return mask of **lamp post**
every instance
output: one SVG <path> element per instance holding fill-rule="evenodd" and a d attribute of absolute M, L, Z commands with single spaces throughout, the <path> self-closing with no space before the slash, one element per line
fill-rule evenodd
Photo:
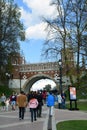
<path fill-rule="evenodd" d="M 62 60 L 60 59 L 58 63 L 59 63 L 59 69 L 60 73 L 59 71 L 60 75 L 59 73 L 60 77 L 60 90 L 59 88 L 61 94 L 62 92 Z"/>
<path fill-rule="evenodd" d="M 20 93 L 21 91 L 21 72 L 19 72 L 19 76 L 20 82 Z"/>
<path fill-rule="evenodd" d="M 9 80 L 11 76 L 9 72 L 8 74 L 7 71 L 5 74 L 7 79 L 7 84 L 9 88 Z"/>
<path fill-rule="evenodd" d="M 6 75 L 9 79 L 10 78 L 10 74 L 8 73 L 6 73 Z"/>
<path fill-rule="evenodd" d="M 12 74 L 7 72 L 5 73 L 6 77 L 6 85 L 8 85 L 8 87 L 12 87 L 13 74 L 12 72 Z"/>

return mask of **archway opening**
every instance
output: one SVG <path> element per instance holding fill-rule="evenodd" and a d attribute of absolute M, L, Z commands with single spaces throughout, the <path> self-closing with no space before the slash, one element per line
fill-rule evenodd
<path fill-rule="evenodd" d="M 47 79 L 41 79 L 37 81 L 32 85 L 31 89 L 32 91 L 43 90 L 47 85 L 51 86 L 51 89 L 55 88 L 56 86 L 55 82 L 53 80 Z"/>
<path fill-rule="evenodd" d="M 35 90 L 39 89 L 43 89 L 43 87 L 46 87 L 44 86 L 50 84 L 52 88 L 57 86 L 57 84 L 53 78 L 47 75 L 41 74 L 33 76 L 27 80 L 23 87 L 24 90 L 27 94 L 31 89 Z"/>

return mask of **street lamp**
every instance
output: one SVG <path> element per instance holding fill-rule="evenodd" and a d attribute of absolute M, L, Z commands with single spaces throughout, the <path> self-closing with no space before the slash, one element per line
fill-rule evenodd
<path fill-rule="evenodd" d="M 10 74 L 8 73 L 6 73 L 6 75 L 9 79 L 10 78 Z"/>
<path fill-rule="evenodd" d="M 8 84 L 8 87 L 12 87 L 13 74 L 11 74 L 7 72 L 5 73 L 6 77 L 6 84 Z"/>
<path fill-rule="evenodd" d="M 59 71 L 60 75 L 59 73 L 60 77 L 60 89 L 59 89 L 62 94 L 62 60 L 60 59 L 58 63 L 59 63 L 59 69 L 60 73 Z"/>
<path fill-rule="evenodd" d="M 9 88 L 9 80 L 11 76 L 10 74 L 6 72 L 5 74 L 7 79 L 7 84 Z"/>
<path fill-rule="evenodd" d="M 19 72 L 19 76 L 20 82 L 20 93 L 21 91 L 21 75 L 22 77 L 21 72 Z"/>

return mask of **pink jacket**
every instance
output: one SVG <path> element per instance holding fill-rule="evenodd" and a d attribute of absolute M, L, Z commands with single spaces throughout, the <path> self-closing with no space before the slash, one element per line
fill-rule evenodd
<path fill-rule="evenodd" d="M 38 104 L 38 100 L 34 98 L 33 98 L 29 101 L 28 106 L 30 108 L 37 108 Z"/>

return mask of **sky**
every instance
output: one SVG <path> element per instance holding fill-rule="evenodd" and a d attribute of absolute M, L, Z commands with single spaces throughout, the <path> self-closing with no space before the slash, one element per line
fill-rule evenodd
<path fill-rule="evenodd" d="M 42 90 L 46 85 L 50 84 L 52 89 L 53 88 L 57 85 L 54 83 L 54 81 L 46 79 L 43 79 L 38 81 L 34 84 L 33 85 L 31 89 L 32 90 L 37 91 L 38 90 Z"/>
<path fill-rule="evenodd" d="M 21 14 L 21 20 L 23 23 L 25 28 L 26 40 L 24 42 L 20 42 L 21 52 L 22 53 L 24 54 L 25 58 L 28 63 L 33 63 L 44 62 L 44 60 L 42 56 L 41 58 L 41 54 L 43 46 L 44 40 L 46 39 L 47 33 L 45 30 L 46 26 L 46 23 L 43 22 L 42 17 L 49 18 L 54 18 L 56 15 L 55 7 L 54 6 L 50 6 L 50 4 L 52 0 L 14 0 L 15 2 L 16 3 L 17 3 L 20 8 Z"/>
<path fill-rule="evenodd" d="M 54 6 L 50 6 L 50 2 L 53 0 L 14 0 L 15 2 L 16 3 L 17 3 L 20 8 L 21 14 L 21 22 L 23 22 L 25 28 L 26 40 L 24 42 L 20 42 L 21 52 L 21 53 L 25 55 L 24 56 L 26 60 L 27 63 L 38 63 L 45 62 L 43 58 L 42 56 L 41 58 L 41 54 L 43 46 L 44 40 L 46 39 L 47 33 L 45 30 L 46 26 L 46 23 L 43 22 L 42 17 L 49 18 L 54 18 L 56 15 L 55 7 Z M 56 85 L 55 84 L 54 82 L 50 80 L 45 80 L 45 81 L 43 80 L 45 79 L 41 80 L 37 82 L 33 85 L 33 87 L 36 91 L 37 86 L 41 86 L 42 89 L 46 84 L 51 84 L 52 87 Z"/>

